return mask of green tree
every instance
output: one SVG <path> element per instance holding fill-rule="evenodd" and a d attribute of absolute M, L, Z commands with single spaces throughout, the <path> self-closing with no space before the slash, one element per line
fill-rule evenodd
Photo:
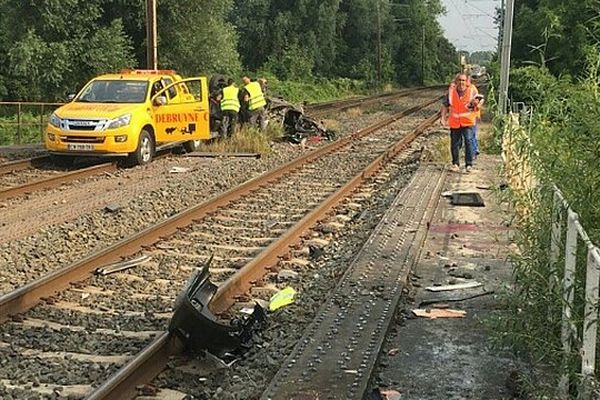
<path fill-rule="evenodd" d="M 600 12 L 600 4 L 595 0 L 582 0 L 574 2 L 567 0 L 525 0 L 518 3 L 515 14 L 512 55 L 517 65 L 536 65 L 547 68 L 556 75 L 567 73 L 576 76 L 581 76 L 585 71 L 585 61 L 589 51 L 589 46 L 596 46 L 600 35 L 600 25 L 598 25 L 598 16 Z"/>
<path fill-rule="evenodd" d="M 0 42 L 0 74 L 3 78 L 5 96 L 13 100 L 53 100 L 62 98 L 66 93 L 75 91 L 92 75 L 133 65 L 130 41 L 124 33 L 122 21 L 117 17 L 105 25 L 100 24 L 104 2 L 100 0 L 64 0 L 59 2 L 48 0 L 28 1 L 6 0 L 0 4 L 0 24 L 4 27 Z"/>

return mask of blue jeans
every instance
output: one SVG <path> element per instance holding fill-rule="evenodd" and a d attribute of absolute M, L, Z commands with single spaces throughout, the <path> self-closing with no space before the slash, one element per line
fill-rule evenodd
<path fill-rule="evenodd" d="M 462 127 L 455 129 L 450 129 L 451 148 L 452 162 L 455 165 L 460 165 L 459 156 L 460 149 L 462 148 L 463 140 L 465 145 L 465 166 L 472 166 L 472 162 L 473 156 L 472 147 L 473 127 L 471 126 L 469 127 Z"/>
<path fill-rule="evenodd" d="M 475 156 L 479 154 L 478 142 L 477 138 L 478 128 L 477 124 L 473 126 L 472 133 L 472 144 L 471 148 L 472 152 L 472 155 Z"/>

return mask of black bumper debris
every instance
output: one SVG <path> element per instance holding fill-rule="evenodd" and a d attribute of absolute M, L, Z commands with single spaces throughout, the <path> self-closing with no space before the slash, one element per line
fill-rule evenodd
<path fill-rule="evenodd" d="M 179 335 L 186 344 L 188 349 L 199 353 L 206 349 L 217 356 L 225 353 L 238 351 L 250 347 L 254 331 L 266 320 L 266 313 L 257 303 L 253 313 L 233 320 L 228 324 L 221 323 L 209 309 L 208 305 L 216 292 L 218 287 L 209 281 L 209 262 L 193 274 L 187 285 L 176 301 L 175 311 L 169 325 L 169 331 Z"/>

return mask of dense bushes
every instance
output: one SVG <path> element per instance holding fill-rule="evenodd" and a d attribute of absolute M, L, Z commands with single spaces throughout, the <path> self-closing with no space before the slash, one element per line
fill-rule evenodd
<path fill-rule="evenodd" d="M 586 80 L 573 82 L 566 78 L 555 78 L 544 69 L 529 67 L 515 70 L 511 82 L 512 100 L 526 101 L 531 111 L 521 118 L 521 127 L 512 135 L 518 153 L 529 158 L 529 162 L 538 183 L 533 190 L 511 193 L 511 198 L 519 212 L 516 221 L 515 241 L 519 246 L 519 254 L 513 257 L 515 284 L 506 297 L 506 309 L 500 313 L 497 322 L 501 323 L 502 338 L 514 348 L 525 351 L 536 361 L 558 375 L 565 370 L 574 375 L 578 372 L 578 353 L 577 343 L 571 354 L 569 368 L 565 368 L 561 344 L 562 280 L 564 273 L 564 247 L 559 249 L 559 262 L 553 262 L 550 255 L 551 224 L 559 220 L 552 210 L 553 200 L 553 183 L 560 188 L 569 204 L 579 215 L 580 221 L 594 242 L 600 244 L 600 197 L 597 190 L 600 185 L 600 98 L 597 58 L 592 58 Z M 580 246 L 577 256 L 577 278 L 573 288 L 575 295 L 575 305 L 572 321 L 581 327 L 583 316 L 583 289 L 586 255 L 584 246 Z M 565 221 L 564 214 L 561 221 L 564 241 Z M 540 393 L 537 386 L 536 395 Z"/>

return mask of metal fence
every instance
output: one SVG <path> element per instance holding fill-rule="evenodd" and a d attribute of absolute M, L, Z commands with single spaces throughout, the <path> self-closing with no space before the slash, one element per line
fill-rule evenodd
<path fill-rule="evenodd" d="M 54 110 L 64 103 L 24 102 L 0 102 L 0 144 L 8 145 L 13 144 L 38 143 L 43 141 L 43 134 L 50 115 Z"/>
<path fill-rule="evenodd" d="M 571 386 L 577 387 L 578 399 L 600 398 L 597 390 L 596 365 L 596 353 L 598 337 L 599 298 L 600 292 L 600 249 L 591 240 L 579 220 L 578 215 L 569 205 L 559 188 L 552 184 L 553 196 L 551 236 L 548 246 L 550 263 L 554 271 L 565 271 L 562 277 L 555 277 L 562 295 L 561 339 L 563 354 L 563 372 L 560 379 L 559 390 L 562 399 L 569 399 Z M 527 121 L 532 110 L 526 110 L 525 114 L 511 114 L 503 138 L 503 157 L 506 175 L 512 188 L 522 193 L 532 193 L 539 184 L 531 164 L 531 158 L 537 155 L 530 142 L 529 136 L 521 126 L 520 120 Z M 573 374 L 568 374 L 568 366 L 575 349 L 580 359 L 579 381 L 572 381 Z M 577 298 L 583 298 L 584 319 L 574 317 Z M 530 212 L 530 205 L 523 203 L 517 207 L 517 212 L 524 214 Z M 578 248 L 582 244 L 586 250 L 586 260 L 578 259 Z M 578 264 L 582 270 L 578 272 L 585 277 L 581 285 L 576 282 Z M 547 283 L 552 287 L 555 281 Z"/>
<path fill-rule="evenodd" d="M 561 338 L 565 361 L 567 364 L 574 345 L 579 344 L 578 352 L 581 358 L 581 372 L 582 380 L 579 391 L 579 398 L 589 398 L 591 394 L 591 383 L 595 380 L 596 366 L 596 351 L 598 336 L 598 308 L 600 284 L 600 250 L 590 239 L 585 230 L 579 221 L 577 213 L 571 208 L 558 188 L 554 185 L 553 218 L 550 248 L 550 260 L 552 264 L 557 265 L 560 258 L 560 250 L 564 247 L 564 274 L 562 282 L 562 288 L 563 304 Z M 577 251 L 580 240 L 587 250 L 584 288 L 576 285 L 575 281 L 577 265 Z M 572 317 L 575 304 L 576 290 L 584 290 L 584 318 L 583 323 L 577 326 Z M 562 375 L 559 387 L 562 399 L 569 399 L 570 376 L 566 372 Z M 562 234 L 566 224 L 566 235 Z"/>

